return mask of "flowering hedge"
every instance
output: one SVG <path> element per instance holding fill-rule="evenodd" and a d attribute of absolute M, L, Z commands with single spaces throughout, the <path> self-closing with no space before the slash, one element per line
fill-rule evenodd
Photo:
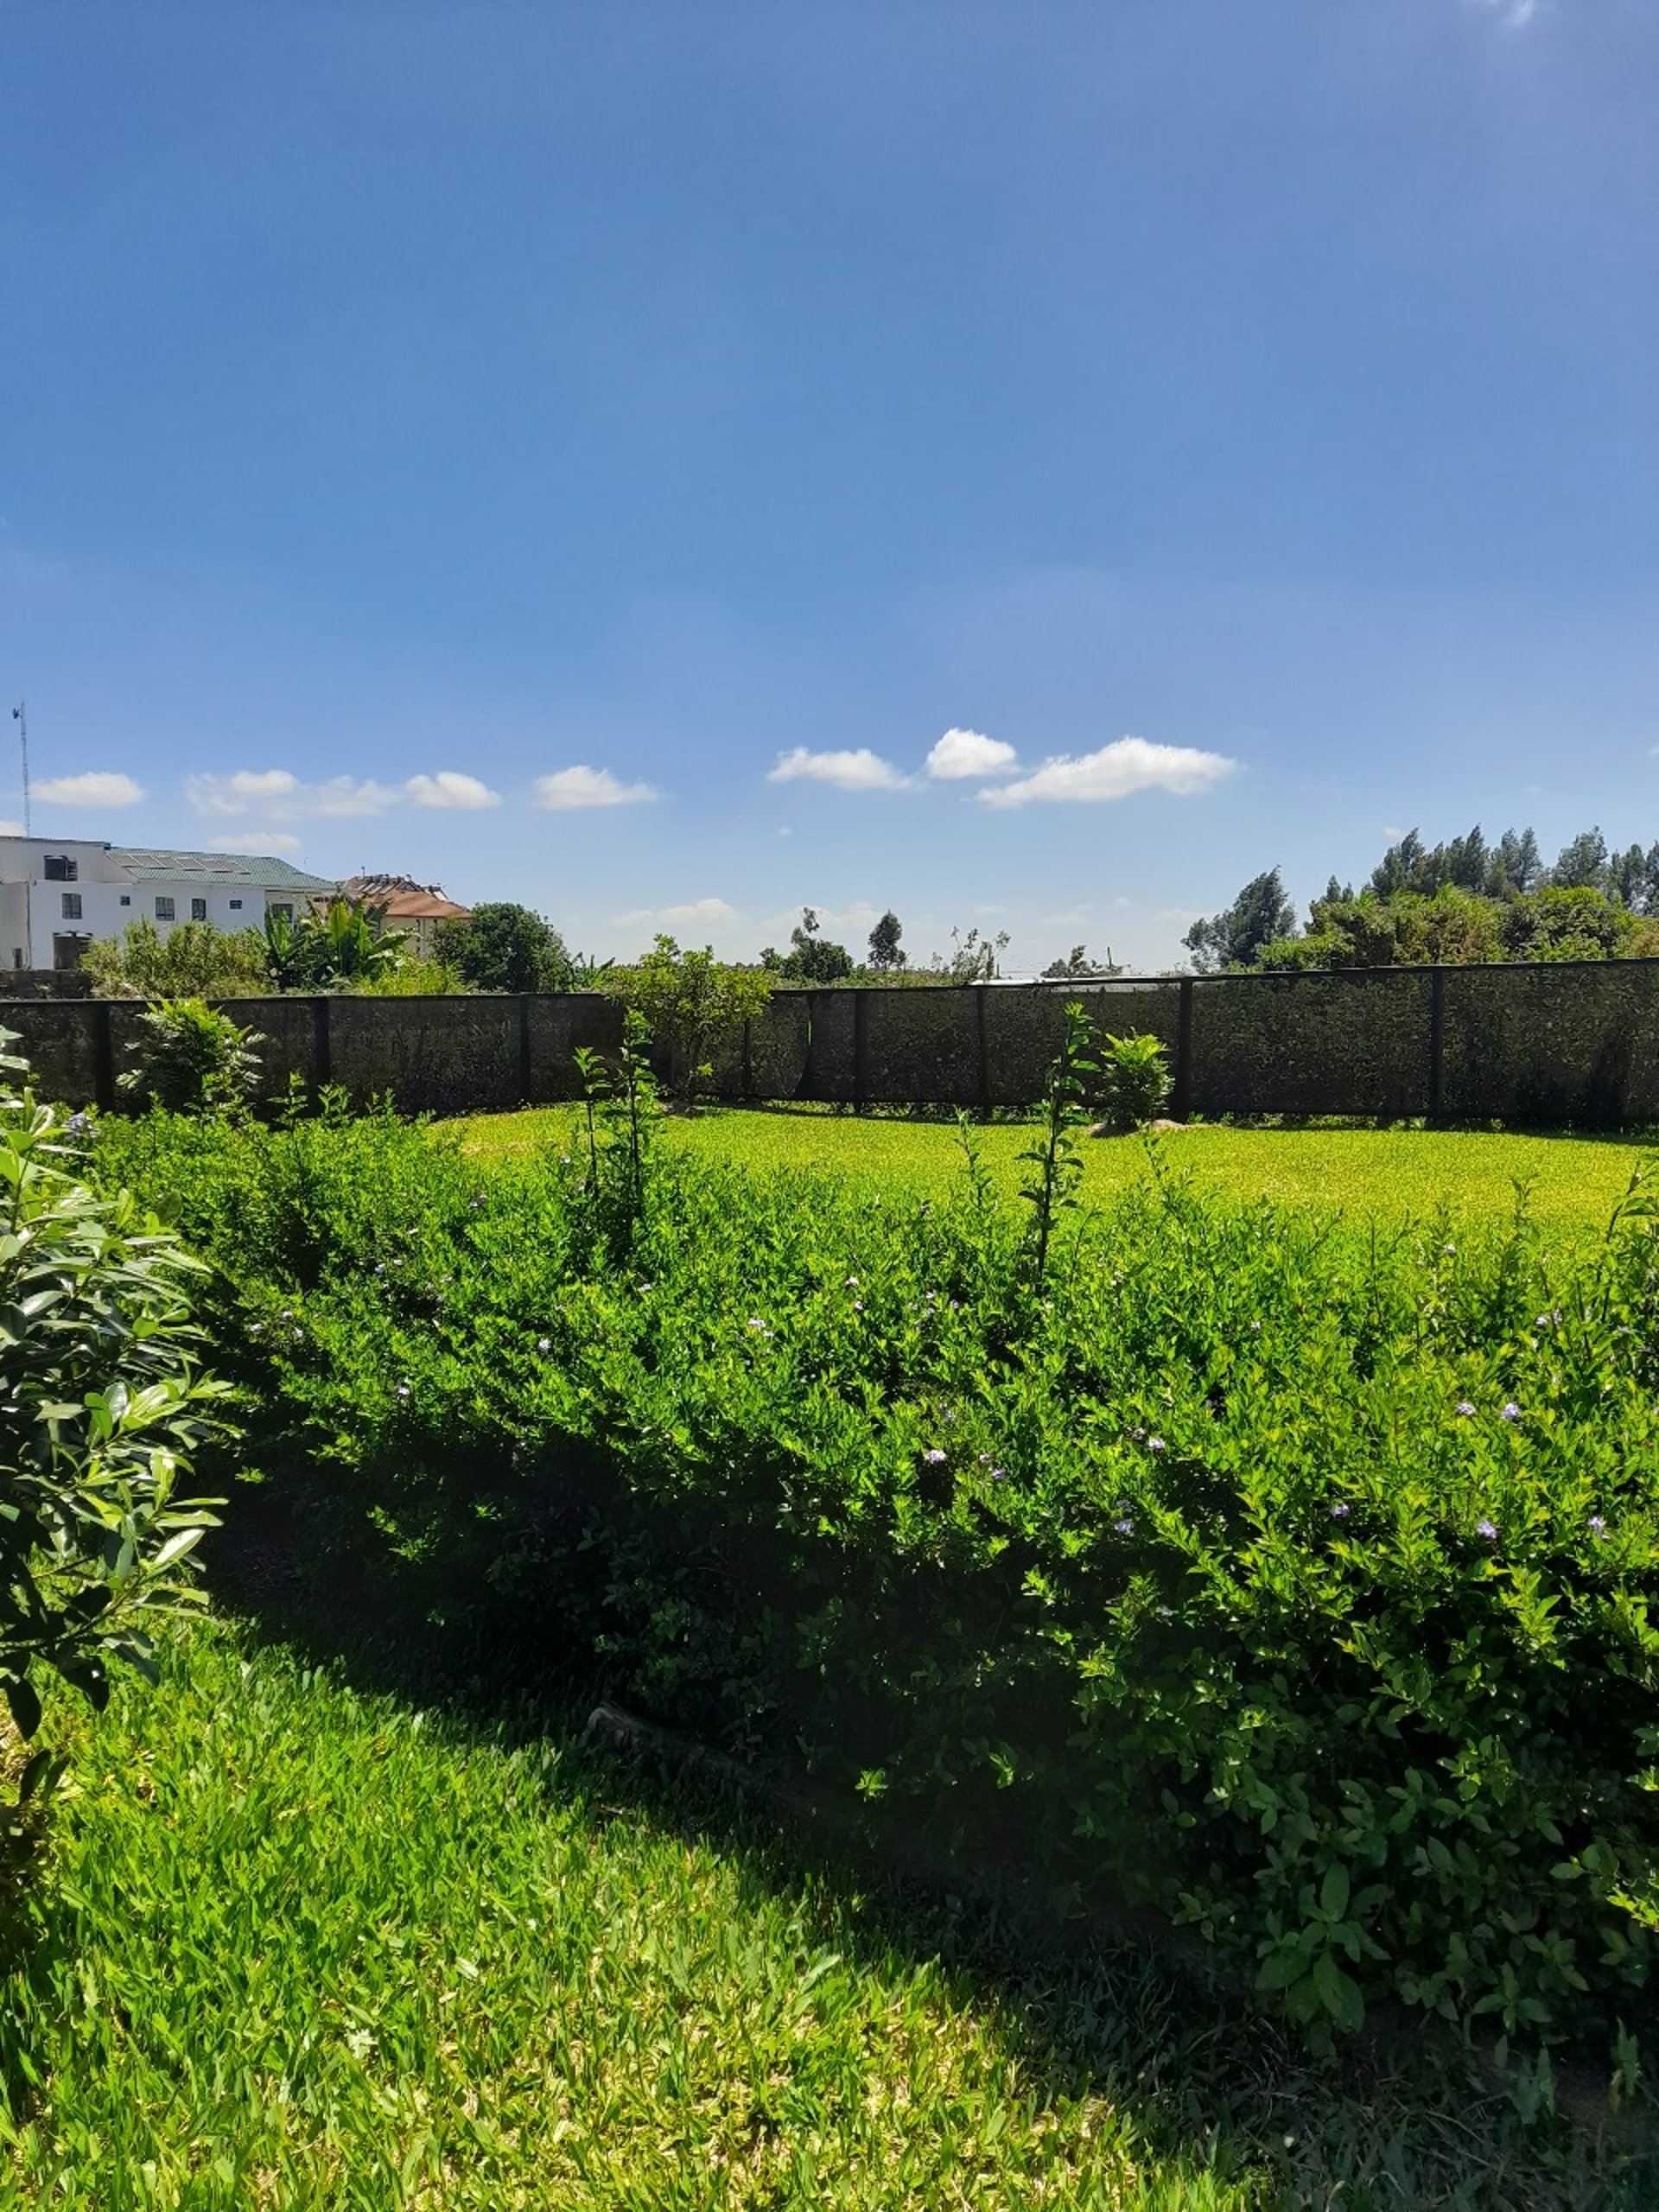
<path fill-rule="evenodd" d="M 1151 1900 L 1243 1964 L 1270 2001 L 1323 2037 L 1387 1998 L 1529 2042 L 1640 2024 L 1656 1923 L 1656 1454 L 1659 1448 L 1659 1249 L 1639 1194 L 1605 1242 L 1562 1261 L 1540 1250 L 1525 1219 L 1472 1239 L 1433 1222 L 1376 1236 L 1264 1207 L 1221 1207 L 1167 1175 L 1104 1214 L 1071 1217 L 1034 1287 L 1020 1222 L 970 1173 L 951 1205 L 657 1163 L 633 1211 L 582 1154 L 480 1172 L 431 1134 L 377 1120 L 232 1133 L 156 1119 L 108 1135 L 123 1172 L 172 1189 L 197 1243 L 226 1262 L 216 1327 L 264 1408 L 267 1456 L 434 1563 L 451 1592 L 529 1610 L 587 1639 L 626 1696 L 758 1758 L 810 1765 L 863 1789 L 874 1818 L 910 1820 L 1076 1891 Z"/>

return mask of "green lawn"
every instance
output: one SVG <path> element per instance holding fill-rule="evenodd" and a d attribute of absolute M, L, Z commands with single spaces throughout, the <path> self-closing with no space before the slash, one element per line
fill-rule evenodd
<path fill-rule="evenodd" d="M 1449 2079 L 1439 2109 L 1410 2101 L 1363 2053 L 1324 2076 L 1275 2059 L 1269 2030 L 1228 2024 L 1131 1955 L 1035 1959 L 949 1904 L 902 1911 L 804 1866 L 783 1842 L 726 1819 L 711 1829 L 692 1806 L 521 1707 L 486 1726 L 388 1694 L 367 1694 L 220 1621 L 175 1632 L 160 1694 L 125 1682 L 101 1722 L 73 1719 L 74 1792 L 56 1815 L 55 1878 L 31 1952 L 10 1963 L 0 1999 L 0 2204 L 145 2212 L 757 2212 L 1033 2206 L 1265 2212 L 1281 2204 L 1547 2207 L 1599 2202 L 1589 2171 L 1535 2164 L 1497 2106 L 1471 2104 Z"/>
<path fill-rule="evenodd" d="M 1640 1145 L 1600 1139 L 1399 1130 L 1258 1129 L 1198 1125 L 1159 1140 L 1163 1161 L 1230 1195 L 1331 1209 L 1356 1220 L 1427 1215 L 1442 1205 L 1465 1220 L 1510 1211 L 1516 1179 L 1530 1179 L 1535 1215 L 1551 1228 L 1601 1228 L 1645 1153 Z M 889 1185 L 934 1190 L 960 1172 L 961 1151 L 952 1124 L 817 1113 L 726 1109 L 666 1123 L 668 1144 L 696 1155 L 740 1160 L 760 1169 L 804 1169 L 877 1178 Z M 469 1118 L 457 1124 L 469 1149 L 481 1159 L 499 1158 L 550 1145 L 566 1150 L 579 1135 L 575 1109 L 555 1108 Z M 1084 1196 L 1102 1199 L 1149 1173 L 1147 1146 L 1139 1140 L 1085 1141 Z M 1011 1191 L 1021 1175 L 1017 1155 L 1031 1140 L 1027 1129 L 1000 1123 L 977 1131 L 985 1161 Z"/>

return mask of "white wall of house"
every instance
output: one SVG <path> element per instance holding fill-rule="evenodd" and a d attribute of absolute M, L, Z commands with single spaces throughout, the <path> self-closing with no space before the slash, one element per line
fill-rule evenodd
<path fill-rule="evenodd" d="M 175 878 L 140 881 L 130 877 L 112 849 L 100 842 L 0 837 L 0 968 L 49 969 L 74 963 L 70 941 L 118 937 L 133 921 L 149 919 L 163 937 L 176 923 L 204 919 L 226 931 L 264 927 L 267 909 L 284 906 L 293 914 L 303 903 L 303 894 L 237 880 L 180 874 Z"/>

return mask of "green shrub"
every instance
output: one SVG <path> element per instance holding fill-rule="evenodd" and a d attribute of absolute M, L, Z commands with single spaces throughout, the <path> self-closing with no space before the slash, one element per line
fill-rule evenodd
<path fill-rule="evenodd" d="M 1640 1192 L 1603 1245 L 1564 1264 L 1541 1252 L 1524 1217 L 1484 1237 L 1427 1222 L 1376 1238 L 1274 1209 L 1211 1204 L 1166 1173 L 1104 1213 L 1062 1210 L 1064 1172 L 1050 1176 L 1046 1264 L 1033 1274 L 1029 1233 L 982 1174 L 949 1203 L 658 1158 L 628 1238 L 613 1238 L 582 1151 L 477 1171 L 452 1146 L 386 1120 L 233 1131 L 158 1118 L 111 1133 L 110 1168 L 175 1192 L 189 1229 L 226 1263 L 215 1319 L 226 1357 L 267 1405 L 264 1458 L 429 1572 L 444 1608 L 493 1607 L 588 1640 L 619 1694 L 759 1759 L 811 1765 L 946 1847 L 988 1850 L 1063 1893 L 1142 1897 L 1200 1933 L 1318 2041 L 1391 2000 L 1524 2044 L 1625 2027 L 1649 2035 L 1658 1829 L 1659 1240 Z"/>
<path fill-rule="evenodd" d="M 296 918 L 271 909 L 265 917 L 264 938 L 267 965 L 279 989 L 316 992 L 341 987 L 370 987 L 397 972 L 410 941 L 409 933 L 385 931 L 384 908 L 335 896 L 322 913 L 302 912 Z"/>
<path fill-rule="evenodd" d="M 144 1617 L 188 1599 L 188 1556 L 213 1516 L 204 1502 L 179 1496 L 193 1450 L 223 1424 L 215 1415 L 223 1387 L 197 1372 L 186 1288 L 202 1270 L 125 1189 L 97 1195 L 74 1172 L 79 1127 L 15 1085 L 27 1065 L 0 1050 L 0 1683 L 20 1733 L 31 1737 L 39 1721 L 44 1677 L 53 1671 L 101 1708 L 107 1696 L 106 1661 L 118 1657 L 151 1672 Z"/>
<path fill-rule="evenodd" d="M 521 994 L 563 991 L 573 988 L 573 964 L 560 935 L 543 917 L 515 902 L 484 902 L 464 918 L 441 920 L 436 931 L 437 956 L 474 990 Z"/>
<path fill-rule="evenodd" d="M 120 938 L 98 939 L 87 947 L 83 961 L 97 995 L 105 997 L 232 997 L 264 995 L 274 987 L 264 938 L 255 930 L 224 933 L 207 922 L 184 922 L 171 928 L 164 938 L 148 918 L 131 923 Z"/>
<path fill-rule="evenodd" d="M 718 962 L 710 948 L 682 950 L 671 936 L 658 934 L 650 954 L 631 966 L 618 969 L 605 978 L 604 988 L 639 1015 L 667 1053 L 669 1089 L 685 1105 L 694 1105 L 700 1085 L 711 1075 L 711 1055 L 736 1037 L 746 1020 L 763 1011 L 771 998 L 774 979 L 769 972 Z"/>
<path fill-rule="evenodd" d="M 119 1077 L 119 1088 L 168 1112 L 191 1116 L 237 1113 L 246 1108 L 258 1084 L 260 1065 L 256 1048 L 264 1039 L 198 1000 L 188 999 L 154 1005 L 140 1017 L 142 1033 L 132 1048 L 135 1064 Z"/>
<path fill-rule="evenodd" d="M 1103 1069 L 1105 1080 L 1106 1118 L 1109 1128 L 1124 1134 L 1142 1128 L 1162 1112 L 1172 1085 L 1163 1041 L 1155 1035 L 1143 1033 L 1119 1038 L 1109 1033 L 1104 1037 Z"/>

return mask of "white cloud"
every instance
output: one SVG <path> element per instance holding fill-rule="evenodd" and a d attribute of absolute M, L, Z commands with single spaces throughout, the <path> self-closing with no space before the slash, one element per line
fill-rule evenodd
<path fill-rule="evenodd" d="M 214 836 L 210 849 L 225 852 L 263 855 L 295 853 L 300 849 L 301 839 L 294 834 L 279 830 L 235 832 Z"/>
<path fill-rule="evenodd" d="M 20 836 L 23 834 L 22 824 L 19 822 L 9 820 L 0 820 L 0 836 Z"/>
<path fill-rule="evenodd" d="M 383 785 L 372 779 L 359 779 L 342 774 L 319 786 L 303 787 L 296 810 L 329 818 L 355 818 L 378 815 L 397 804 L 400 795 L 397 788 Z"/>
<path fill-rule="evenodd" d="M 1014 746 L 969 729 L 953 728 L 946 731 L 930 750 L 925 761 L 926 774 L 938 780 L 954 780 L 1007 773 L 1017 766 L 1017 753 Z"/>
<path fill-rule="evenodd" d="M 426 808 L 475 811 L 501 805 L 501 797 L 477 777 L 453 770 L 441 770 L 433 774 L 417 774 L 408 779 L 403 789 L 415 804 Z"/>
<path fill-rule="evenodd" d="M 736 919 L 738 910 L 719 897 L 707 897 L 658 909 L 637 908 L 612 917 L 613 926 L 628 927 L 647 923 L 671 925 L 716 924 Z"/>
<path fill-rule="evenodd" d="M 33 797 L 49 804 L 115 808 L 135 804 L 145 797 L 143 787 L 125 772 L 92 771 L 46 780 L 33 786 Z"/>
<path fill-rule="evenodd" d="M 247 811 L 251 804 L 283 799 L 299 791 L 298 779 L 288 770 L 274 769 L 261 771 L 238 771 L 225 778 L 208 775 L 193 776 L 186 779 L 187 796 L 197 810 L 209 815 L 232 816 Z"/>
<path fill-rule="evenodd" d="M 305 785 L 289 770 L 269 769 L 257 771 L 239 770 L 225 776 L 203 773 L 186 778 L 186 798 L 198 813 L 214 818 L 237 818 L 254 812 L 272 822 L 293 821 L 307 816 L 359 817 L 381 813 L 399 801 L 397 789 L 343 774 L 319 785 Z"/>
<path fill-rule="evenodd" d="M 555 811 L 628 805 L 655 801 L 660 795 L 655 788 L 642 781 L 626 785 L 608 769 L 597 769 L 587 765 L 576 765 L 537 779 L 535 804 L 543 810 Z"/>
<path fill-rule="evenodd" d="M 705 897 L 690 902 L 668 906 L 660 911 L 660 918 L 666 922 L 683 924 L 695 923 L 714 923 L 734 919 L 738 911 L 719 897 Z"/>
<path fill-rule="evenodd" d="M 845 791 L 897 790 L 907 787 L 911 780 L 868 747 L 816 752 L 798 746 L 779 755 L 766 780 L 776 783 L 802 780 L 820 781 Z"/>
<path fill-rule="evenodd" d="M 1156 789 L 1183 797 L 1200 792 L 1232 773 L 1237 764 L 1225 756 L 1196 748 L 1155 743 L 1128 735 L 1087 754 L 1052 756 L 1034 772 L 1000 788 L 982 790 L 977 796 L 983 804 L 1007 809 L 1030 802 L 1102 803 L 1119 800 L 1141 791 Z"/>

